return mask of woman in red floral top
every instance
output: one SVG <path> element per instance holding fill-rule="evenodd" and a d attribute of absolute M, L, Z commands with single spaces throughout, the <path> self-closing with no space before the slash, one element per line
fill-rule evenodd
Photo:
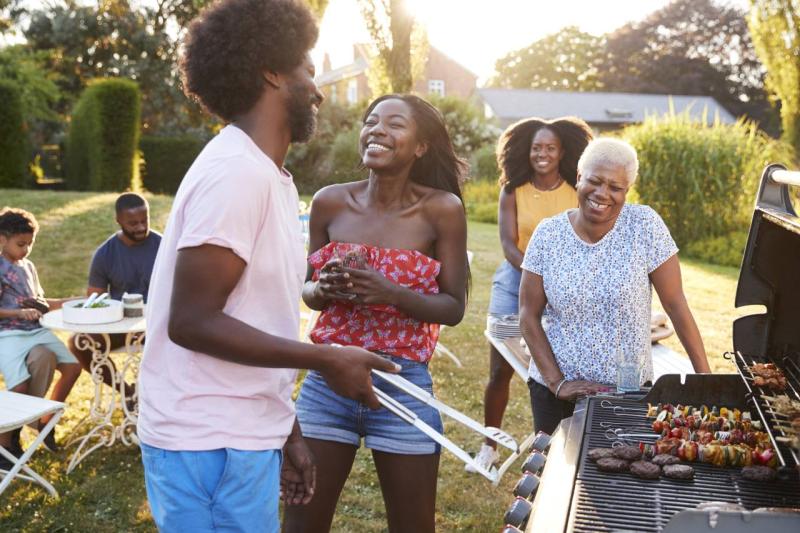
<path fill-rule="evenodd" d="M 424 99 L 409 95 L 389 95 L 377 99 L 366 109 L 359 145 L 363 165 L 370 171 L 368 180 L 325 187 L 315 195 L 311 209 L 309 271 L 302 298 L 310 308 L 323 311 L 310 336 L 313 342 L 360 346 L 385 355 L 402 366 L 401 376 L 431 392 L 432 384 L 427 364 L 438 341 L 439 324 L 456 325 L 463 318 L 469 273 L 466 256 L 466 220 L 459 186 L 467 165 L 456 156 L 440 113 Z M 333 393 L 317 372 L 307 374 L 297 402 L 297 415 L 304 435 L 317 460 L 317 484 L 313 500 L 303 508 L 286 506 L 285 531 L 328 531 L 343 487 L 362 439 L 372 451 L 387 510 L 390 531 L 434 532 L 436 488 L 440 449 L 436 443 L 383 408 L 375 411 Z M 378 378 L 373 383 L 412 410 L 429 425 L 442 431 L 439 413 Z"/>

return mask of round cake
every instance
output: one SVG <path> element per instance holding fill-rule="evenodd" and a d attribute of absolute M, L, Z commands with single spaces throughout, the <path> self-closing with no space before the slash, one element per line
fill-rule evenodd
<path fill-rule="evenodd" d="M 102 300 L 99 304 L 92 304 L 92 307 L 86 308 L 81 307 L 87 299 L 75 300 L 64 303 L 62 309 L 62 316 L 64 322 L 76 324 L 103 324 L 116 322 L 122 320 L 123 316 L 123 307 L 122 302 L 116 300 L 106 299 Z"/>

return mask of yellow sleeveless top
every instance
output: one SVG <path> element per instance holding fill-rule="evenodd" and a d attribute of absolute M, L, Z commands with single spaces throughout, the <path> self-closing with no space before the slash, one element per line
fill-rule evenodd
<path fill-rule="evenodd" d="M 578 206 L 577 192 L 565 180 L 559 187 L 551 191 L 541 191 L 537 189 L 529 182 L 515 189 L 515 196 L 517 215 L 517 228 L 518 234 L 517 247 L 523 254 L 535 229 L 543 219 L 554 216 L 564 211 Z"/>

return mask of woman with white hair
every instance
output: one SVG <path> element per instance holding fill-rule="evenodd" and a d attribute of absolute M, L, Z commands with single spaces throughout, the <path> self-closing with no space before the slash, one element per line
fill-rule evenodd
<path fill-rule="evenodd" d="M 579 206 L 541 222 L 530 240 L 522 264 L 523 273 L 520 291 L 520 326 L 533 358 L 528 372 L 535 430 L 552 433 L 561 419 L 571 415 L 576 398 L 607 390 L 616 380 L 616 354 L 620 351 L 639 359 L 640 385 L 653 379 L 650 337 L 651 286 L 655 289 L 697 373 L 710 372 L 701 336 L 683 293 L 677 247 L 661 217 L 647 205 L 625 204 L 625 196 L 636 178 L 638 162 L 635 150 L 626 142 L 610 138 L 599 138 L 589 143 L 578 163 L 577 193 Z"/>

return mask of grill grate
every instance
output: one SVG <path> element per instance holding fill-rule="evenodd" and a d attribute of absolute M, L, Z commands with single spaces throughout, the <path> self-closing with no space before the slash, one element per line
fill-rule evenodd
<path fill-rule="evenodd" d="M 651 422 L 646 416 L 646 407 L 635 400 L 612 399 L 609 403 L 619 409 L 603 408 L 598 397 L 589 400 L 585 437 L 582 444 L 579 466 L 571 508 L 568 531 L 575 532 L 628 531 L 656 532 L 661 531 L 673 515 L 682 510 L 695 507 L 703 502 L 730 502 L 752 509 L 763 507 L 800 507 L 800 482 L 795 478 L 770 482 L 753 482 L 742 479 L 739 469 L 715 467 L 707 464 L 693 463 L 696 477 L 688 482 L 663 478 L 652 481 L 641 480 L 629 474 L 607 474 L 599 471 L 593 462 L 586 459 L 588 449 L 599 447 L 609 447 L 612 443 L 604 436 L 608 427 L 624 428 L 631 433 L 652 434 Z"/>
<path fill-rule="evenodd" d="M 775 396 L 770 390 L 754 386 L 753 382 L 754 376 L 748 367 L 756 363 L 774 362 L 752 357 L 746 357 L 741 352 L 729 353 L 724 354 L 727 359 L 733 359 L 740 374 L 749 392 L 748 397 L 749 401 L 755 408 L 765 426 L 765 430 L 769 434 L 778 456 L 781 466 L 793 466 L 790 459 L 794 460 L 794 465 L 800 465 L 800 453 L 788 446 L 776 441 L 775 436 L 787 437 L 789 435 L 777 426 L 777 418 L 769 400 L 763 396 Z M 787 388 L 784 393 L 793 399 L 800 400 L 800 369 L 791 356 L 786 355 L 777 366 L 782 369 L 787 380 Z"/>

